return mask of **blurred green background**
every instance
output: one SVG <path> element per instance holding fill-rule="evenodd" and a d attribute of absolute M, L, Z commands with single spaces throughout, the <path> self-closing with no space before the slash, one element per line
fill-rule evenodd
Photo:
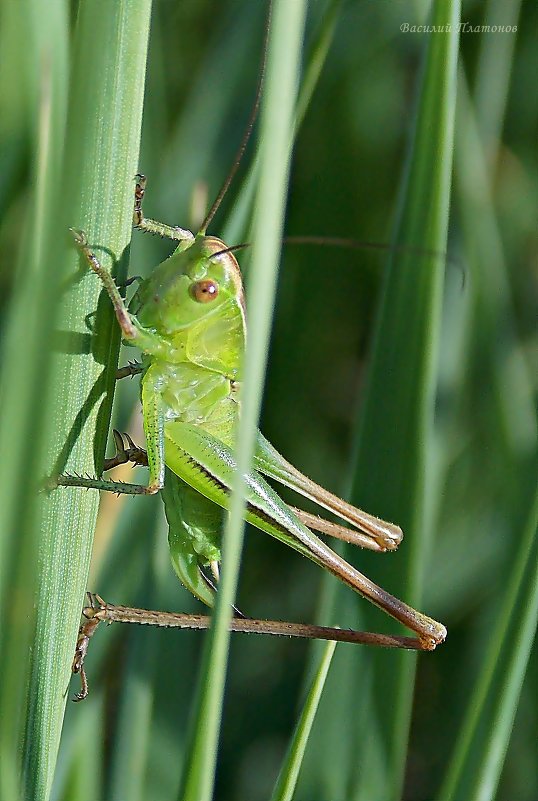
<path fill-rule="evenodd" d="M 408 747 L 403 741 L 405 779 L 401 797 L 407 801 L 473 797 L 526 801 L 538 798 L 536 649 L 532 649 L 536 621 L 535 544 L 537 332 L 538 95 L 536 91 L 538 7 L 532 0 L 464 0 L 461 19 L 473 25 L 516 24 L 518 33 L 462 32 L 448 257 L 444 260 L 445 278 L 434 431 L 428 444 L 431 495 L 425 500 L 430 527 L 422 609 L 448 626 L 447 643 L 419 659 Z M 304 59 L 321 35 L 330 47 L 294 146 L 286 232 L 391 243 L 427 34 L 401 31 L 402 24 L 424 24 L 428 4 L 406 0 L 318 0 L 309 4 Z M 152 12 L 139 169 L 149 177 L 145 213 L 167 223 L 196 228 L 229 169 L 249 115 L 258 76 L 265 10 L 259 0 L 155 0 Z M 277 449 L 305 473 L 339 494 L 348 492 L 353 439 L 387 252 L 290 245 L 283 250 L 261 428 Z M 175 798 L 204 634 L 114 627 L 98 633 L 87 663 L 92 693 L 83 705 L 68 704 L 52 798 L 56 801 Z M 295 720 L 313 648 L 292 640 L 233 636 L 215 799 L 269 799 Z M 311 801 L 385 798 L 384 733 L 376 730 L 376 708 L 383 703 L 383 687 L 373 686 L 372 673 L 381 658 L 362 648 L 358 660 L 347 644 L 338 647 L 295 797 Z M 182 611 L 202 611 L 170 570 L 163 512 L 158 498 L 102 499 L 89 586 L 111 602 Z M 7 321 L 17 265 L 23 263 L 34 157 L 29 132 L 36 98 L 19 97 L 7 57 L 0 85 L 0 244 L 2 319 Z M 250 616 L 320 623 L 336 582 L 270 538 L 248 530 L 237 605 Z M 115 400 L 114 425 L 141 442 L 137 380 L 121 382 Z M 171 251 L 169 243 L 134 232 L 129 273 L 145 275 Z M 348 558 L 390 591 L 406 541 L 395 555 L 346 554 Z M 251 142 L 237 179 L 209 232 L 221 236 L 256 148 Z M 474 776 L 489 767 L 501 780 L 478 797 L 469 790 Z M 342 601 L 341 625 L 357 625 L 355 598 Z M 367 624 L 382 632 L 396 629 L 377 612 Z M 245 241 L 245 229 L 235 225 L 226 242 Z M 30 49 L 20 41 L 26 70 L 35 70 Z M 10 0 L 0 3 L 4 24 L 10 19 Z M 393 655 L 385 655 L 384 677 L 390 676 Z M 16 543 L 15 529 L 0 531 Z M 134 356 L 124 349 L 121 364 Z M 523 632 L 516 625 L 528 613 Z M 73 26 L 78 3 L 71 3 Z"/>

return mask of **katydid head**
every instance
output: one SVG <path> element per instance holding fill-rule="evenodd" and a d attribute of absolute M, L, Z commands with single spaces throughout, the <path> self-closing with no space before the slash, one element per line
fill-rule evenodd
<path fill-rule="evenodd" d="M 199 235 L 187 249 L 177 251 L 155 269 L 147 280 L 143 281 L 134 297 L 130 309 L 136 315 L 142 326 L 152 329 L 164 336 L 172 336 L 201 321 L 228 317 L 236 312 L 243 316 L 244 300 L 240 268 L 234 256 L 222 241 L 216 238 Z"/>

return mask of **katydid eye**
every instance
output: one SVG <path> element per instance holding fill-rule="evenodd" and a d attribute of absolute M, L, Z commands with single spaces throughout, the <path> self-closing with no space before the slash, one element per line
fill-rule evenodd
<path fill-rule="evenodd" d="M 203 279 L 192 284 L 190 290 L 192 298 L 200 303 L 207 303 L 213 300 L 217 297 L 219 289 L 217 282 L 211 279 Z"/>

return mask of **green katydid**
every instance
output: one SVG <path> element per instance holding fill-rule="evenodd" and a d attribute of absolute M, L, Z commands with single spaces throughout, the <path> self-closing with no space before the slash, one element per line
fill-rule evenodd
<path fill-rule="evenodd" d="M 105 462 L 105 470 L 128 461 L 149 466 L 149 481 L 146 486 L 74 476 L 59 476 L 57 485 L 93 488 L 124 494 L 161 494 L 169 527 L 169 544 L 172 563 L 181 582 L 204 603 L 212 607 L 219 578 L 221 528 L 224 512 L 228 507 L 235 466 L 234 446 L 240 409 L 240 392 L 246 331 L 245 308 L 241 271 L 233 252 L 242 246 L 228 247 L 223 241 L 206 233 L 236 170 L 248 140 L 257 111 L 264 71 L 263 66 L 256 101 L 236 162 L 197 234 L 144 217 L 142 207 L 145 189 L 145 176 L 137 176 L 133 225 L 140 230 L 161 235 L 179 243 L 174 252 L 142 282 L 127 307 L 110 273 L 102 268 L 83 231 L 73 231 L 75 241 L 90 268 L 99 276 L 110 298 L 125 342 L 142 350 L 142 362 L 120 370 L 117 378 L 140 373 L 146 451 L 135 447 L 129 439 L 127 449 L 122 436 L 114 431 L 117 455 Z M 313 534 L 314 530 L 379 552 L 396 549 L 402 538 L 401 528 L 362 511 L 316 484 L 287 462 L 258 431 L 253 467 L 246 476 L 246 520 L 315 562 L 409 628 L 417 636 L 412 638 L 235 618 L 231 629 L 337 639 L 396 647 L 432 650 L 446 638 L 446 627 L 400 601 L 367 578 Z M 83 678 L 83 698 L 87 691 L 83 663 L 89 639 L 100 620 L 149 623 L 157 625 L 207 627 L 209 618 L 132 610 L 105 604 L 98 596 L 92 596 L 84 614 L 88 621 L 81 629 L 73 667 Z M 264 479 L 265 475 L 329 510 L 351 529 L 287 505 Z"/>
<path fill-rule="evenodd" d="M 134 221 L 137 228 L 179 240 L 177 249 L 142 282 L 127 308 L 111 275 L 101 267 L 83 232 L 74 231 L 75 241 L 91 269 L 99 276 L 112 302 L 124 340 L 143 351 L 143 363 L 121 370 L 120 376 L 141 372 L 141 391 L 146 451 L 134 447 L 124 448 L 123 438 L 115 432 L 117 455 L 106 463 L 105 469 L 129 460 L 149 466 L 148 486 L 69 476 L 59 476 L 58 483 L 65 486 L 81 486 L 128 494 L 162 494 L 169 527 L 169 541 L 172 563 L 182 583 L 207 606 L 213 605 L 220 561 L 220 540 L 223 512 L 228 506 L 235 465 L 234 442 L 240 408 L 241 373 L 246 331 L 244 296 L 240 269 L 232 250 L 218 238 L 206 235 L 206 221 L 197 235 L 146 219 L 141 211 L 146 179 L 137 175 Z M 416 611 L 374 584 L 317 537 L 314 530 L 378 551 L 395 550 L 403 536 L 399 527 L 363 512 L 314 483 L 286 461 L 258 431 L 253 469 L 246 475 L 247 493 L 246 520 L 320 565 L 417 634 L 419 639 L 402 638 L 402 646 L 433 650 L 447 635 L 443 625 Z M 348 528 L 288 506 L 262 477 L 269 477 L 312 500 L 353 527 Z M 209 567 L 213 581 L 205 573 Z"/>

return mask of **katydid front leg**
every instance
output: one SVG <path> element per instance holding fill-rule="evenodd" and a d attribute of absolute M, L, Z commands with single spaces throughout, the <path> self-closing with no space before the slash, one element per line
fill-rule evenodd
<path fill-rule="evenodd" d="M 112 303 L 117 320 L 123 335 L 123 339 L 131 343 L 147 353 L 157 357 L 164 357 L 169 353 L 170 347 L 169 343 L 166 339 L 151 331 L 139 325 L 137 320 L 128 310 L 111 273 L 101 265 L 96 255 L 91 249 L 88 244 L 86 233 L 81 230 L 71 228 L 75 243 L 90 268 L 100 279 Z"/>
<path fill-rule="evenodd" d="M 133 223 L 134 227 L 140 230 L 176 241 L 188 243 L 192 243 L 195 238 L 193 233 L 187 229 L 183 229 L 178 226 L 170 226 L 152 219 L 145 217 L 142 210 L 142 206 L 147 180 L 145 176 L 141 174 L 136 174 L 135 199 L 133 217 Z"/>

